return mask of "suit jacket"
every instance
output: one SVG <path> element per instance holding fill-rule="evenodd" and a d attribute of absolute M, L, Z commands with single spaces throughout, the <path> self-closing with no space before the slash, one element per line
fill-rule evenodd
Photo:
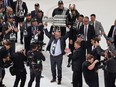
<path fill-rule="evenodd" d="M 44 29 L 46 36 L 50 39 L 47 47 L 47 50 L 50 51 L 51 45 L 55 38 L 52 34 L 49 33 L 47 29 Z M 61 36 L 60 41 L 61 45 L 61 49 L 63 55 L 64 54 L 64 50 L 66 45 L 65 41 L 68 37 L 69 35 L 69 31 L 68 34 L 67 32 L 65 36 Z"/>
<path fill-rule="evenodd" d="M 31 11 L 31 14 L 32 18 L 38 18 L 37 15 L 37 14 L 36 10 L 32 10 L 34 11 Z M 42 11 L 42 18 L 44 16 L 44 12 Z M 41 11 L 41 10 L 37 10 L 40 11 Z"/>
<path fill-rule="evenodd" d="M 12 9 L 14 4 L 13 1 L 14 0 L 7 0 L 8 2 L 7 1 L 8 5 L 8 7 L 9 5 Z M 4 2 L 4 0 L 3 0 L 3 4 Z"/>
<path fill-rule="evenodd" d="M 88 25 L 88 26 L 87 39 L 88 42 L 91 42 L 91 40 L 94 36 L 95 38 L 95 34 L 94 27 L 92 25 Z M 84 26 L 83 24 L 80 28 L 80 34 L 83 34 L 84 36 Z"/>
<path fill-rule="evenodd" d="M 77 49 L 72 53 L 74 54 L 70 55 L 70 57 L 72 60 L 72 70 L 75 71 L 81 71 L 82 69 L 82 63 L 83 63 L 85 59 L 84 52 L 84 51 L 81 47 Z"/>
<path fill-rule="evenodd" d="M 97 36 L 101 35 L 101 32 L 104 32 L 103 26 L 102 26 L 101 22 L 97 21 L 95 21 L 95 26 L 93 25 L 94 26 L 95 34 L 95 35 L 99 35 Z M 92 24 L 92 22 L 90 21 L 91 26 Z"/>
<path fill-rule="evenodd" d="M 24 15 L 25 17 L 28 12 L 28 9 L 26 4 L 27 3 L 23 2 L 22 7 L 24 11 Z M 16 15 L 16 9 L 17 1 L 14 2 L 13 10 Z"/>
<path fill-rule="evenodd" d="M 114 27 L 116 26 L 112 25 L 108 34 L 108 37 L 112 37 L 112 36 L 114 29 Z M 116 48 L 116 34 L 113 39 L 114 39 L 114 44 Z"/>

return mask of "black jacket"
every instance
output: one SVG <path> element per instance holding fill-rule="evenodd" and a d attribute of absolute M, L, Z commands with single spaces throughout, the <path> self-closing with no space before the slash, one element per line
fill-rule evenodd
<path fill-rule="evenodd" d="M 27 3 L 23 2 L 22 7 L 24 11 L 24 15 L 25 17 L 28 12 L 28 9 L 26 4 Z M 17 1 L 14 2 L 13 10 L 16 15 L 16 9 Z"/>
<path fill-rule="evenodd" d="M 53 35 L 49 33 L 47 29 L 44 29 L 46 36 L 50 39 L 47 47 L 47 50 L 50 51 L 51 45 L 51 44 L 55 38 Z M 68 33 L 64 36 L 61 36 L 60 41 L 61 45 L 61 49 L 63 55 L 64 54 L 64 50 L 66 45 L 65 41 L 68 37 L 69 36 L 69 32 L 66 32 Z"/>
<path fill-rule="evenodd" d="M 26 62 L 27 58 L 24 54 L 20 52 L 17 52 L 13 54 L 11 58 L 13 62 L 15 69 L 17 73 L 21 72 L 25 72 L 26 73 L 24 62 L 25 60 Z"/>
<path fill-rule="evenodd" d="M 82 63 L 83 63 L 85 59 L 84 52 L 84 51 L 81 47 L 77 49 L 73 52 L 72 56 L 71 54 L 70 56 L 72 60 L 72 70 L 74 71 L 78 71 L 79 73 L 82 69 Z"/>
<path fill-rule="evenodd" d="M 112 36 L 114 29 L 114 27 L 116 26 L 112 25 L 108 34 L 108 37 L 112 37 Z M 116 34 L 113 39 L 114 39 L 114 44 L 116 49 Z"/>

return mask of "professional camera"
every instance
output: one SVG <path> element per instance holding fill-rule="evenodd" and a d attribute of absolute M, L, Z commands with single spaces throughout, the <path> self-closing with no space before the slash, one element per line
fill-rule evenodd
<path fill-rule="evenodd" d="M 26 29 L 24 29 L 23 33 L 24 37 L 28 35 L 28 33 Z"/>
<path fill-rule="evenodd" d="M 27 65 L 28 67 L 31 63 L 34 57 L 34 53 L 30 50 L 29 52 L 28 50 L 27 57 Z"/>
<path fill-rule="evenodd" d="M 12 32 L 10 35 L 10 39 L 11 41 L 15 41 L 16 39 L 16 34 Z"/>
<path fill-rule="evenodd" d="M 31 45 L 33 43 L 37 43 L 38 41 L 38 36 L 37 35 L 33 35 L 31 41 Z"/>
<path fill-rule="evenodd" d="M 19 17 L 24 17 L 24 11 L 23 10 L 19 10 Z"/>

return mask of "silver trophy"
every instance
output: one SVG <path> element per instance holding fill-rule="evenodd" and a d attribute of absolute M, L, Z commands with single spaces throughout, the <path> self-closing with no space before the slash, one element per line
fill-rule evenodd
<path fill-rule="evenodd" d="M 45 22 L 53 24 L 53 26 L 66 27 L 66 15 L 55 15 L 54 17 L 50 17 L 44 16 L 42 20 L 44 24 Z"/>

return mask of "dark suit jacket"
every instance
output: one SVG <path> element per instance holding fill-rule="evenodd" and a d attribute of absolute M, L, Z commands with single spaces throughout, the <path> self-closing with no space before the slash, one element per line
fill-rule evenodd
<path fill-rule="evenodd" d="M 32 18 L 37 18 L 37 13 L 34 9 L 32 12 L 31 10 L 31 14 Z M 42 18 L 44 16 L 44 12 L 42 11 Z M 41 10 L 37 10 L 40 11 L 41 11 Z"/>
<path fill-rule="evenodd" d="M 8 7 L 9 5 L 12 9 L 14 4 L 13 1 L 14 0 L 8 0 Z M 4 0 L 3 0 L 3 4 L 4 2 Z"/>
<path fill-rule="evenodd" d="M 93 37 L 95 37 L 95 34 L 94 27 L 90 25 L 88 25 L 88 31 L 87 36 L 87 40 L 90 42 Z M 83 24 L 80 28 L 80 34 L 83 34 L 84 36 L 84 26 Z"/>
<path fill-rule="evenodd" d="M 72 53 L 74 54 L 70 55 L 70 57 L 72 60 L 72 70 L 75 71 L 81 71 L 82 69 L 82 63 L 83 63 L 85 59 L 84 52 L 84 51 L 81 47 L 77 49 Z"/>
<path fill-rule="evenodd" d="M 50 39 L 47 47 L 47 50 L 50 51 L 51 44 L 55 38 L 52 34 L 49 33 L 47 29 L 44 29 L 46 36 Z M 68 37 L 69 36 L 69 32 L 67 33 L 66 34 L 66 35 L 61 37 L 60 40 L 61 46 L 62 54 L 64 54 L 64 50 L 66 45 L 65 41 Z"/>
<path fill-rule="evenodd" d="M 108 37 L 112 37 L 112 36 L 114 29 L 114 27 L 116 26 L 112 25 L 108 34 Z M 116 34 L 113 39 L 114 39 L 114 44 L 116 48 Z"/>
<path fill-rule="evenodd" d="M 24 10 L 24 15 L 25 17 L 28 12 L 28 9 L 26 4 L 27 3 L 23 2 L 22 7 Z M 17 1 L 15 1 L 14 4 L 13 9 L 14 13 L 16 13 L 16 9 Z"/>

